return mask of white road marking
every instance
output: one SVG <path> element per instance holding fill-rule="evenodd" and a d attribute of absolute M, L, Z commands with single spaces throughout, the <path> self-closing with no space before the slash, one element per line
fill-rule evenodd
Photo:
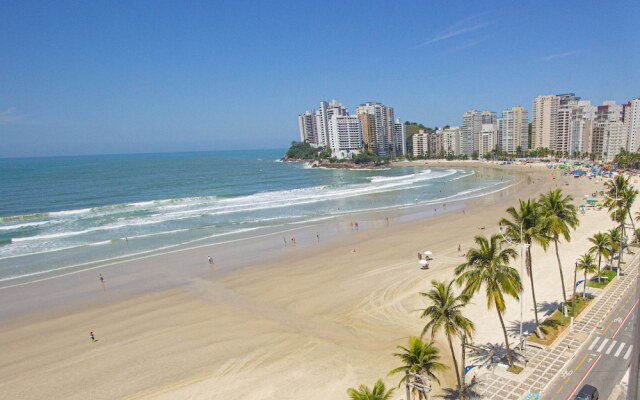
<path fill-rule="evenodd" d="M 616 357 L 620 356 L 619 355 L 622 351 L 626 344 L 623 342 L 622 342 L 619 347 L 617 351 L 615 352 L 614 356 Z"/>
<path fill-rule="evenodd" d="M 623 358 L 626 360 L 627 359 L 628 359 L 631 354 L 633 346 L 634 345 L 630 345 L 630 346 L 625 354 Z"/>
<path fill-rule="evenodd" d="M 606 345 L 608 343 L 609 339 L 607 338 L 605 338 L 597 350 L 598 353 L 600 353 Z"/>
<path fill-rule="evenodd" d="M 610 353 L 616 344 L 618 342 L 614 340 L 608 348 L 605 353 L 606 355 L 610 354 Z"/>
<path fill-rule="evenodd" d="M 600 337 L 596 337 L 595 339 L 589 347 L 588 349 L 590 352 L 599 341 L 601 339 Z"/>

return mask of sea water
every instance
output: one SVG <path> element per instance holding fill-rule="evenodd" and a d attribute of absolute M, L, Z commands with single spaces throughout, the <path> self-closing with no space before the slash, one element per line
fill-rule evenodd
<path fill-rule="evenodd" d="M 259 234 L 266 229 L 275 229 L 331 219 L 349 214 L 459 200 L 498 190 L 510 183 L 510 178 L 498 172 L 479 175 L 470 169 L 432 168 L 425 165 L 368 170 L 310 168 L 305 163 L 279 162 L 284 150 L 255 150 L 251 151 L 232 151 L 10 159 L 0 159 L 0 282 L 7 284 L 18 278 L 37 278 L 43 274 L 81 264 L 140 254 L 196 243 L 214 243 L 239 234 Z"/>

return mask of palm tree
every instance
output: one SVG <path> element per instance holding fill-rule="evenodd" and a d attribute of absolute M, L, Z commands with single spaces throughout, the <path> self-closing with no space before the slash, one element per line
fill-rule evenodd
<path fill-rule="evenodd" d="M 635 201 L 635 195 L 631 189 L 626 195 L 630 198 L 625 200 L 625 190 L 630 186 L 628 178 L 621 174 L 605 182 L 605 187 L 607 200 L 605 202 L 611 212 L 611 219 L 615 222 L 619 222 L 622 235 L 624 236 L 624 224 L 627 215 L 626 200 Z"/>
<path fill-rule="evenodd" d="M 598 232 L 588 239 L 593 245 L 589 250 L 590 253 L 598 253 L 598 263 L 597 267 L 598 275 L 598 279 L 600 279 L 601 265 L 601 259 L 603 255 L 607 258 L 611 255 L 613 246 L 611 242 L 611 238 L 607 233 Z"/>
<path fill-rule="evenodd" d="M 584 286 L 583 297 L 586 297 L 587 275 L 589 273 L 593 273 L 597 271 L 597 267 L 595 264 L 593 256 L 591 252 L 588 252 L 581 256 L 578 260 L 576 265 L 576 269 L 584 271 Z"/>
<path fill-rule="evenodd" d="M 509 207 L 506 211 L 512 219 L 502 218 L 500 224 L 506 226 L 506 234 L 511 240 L 519 242 L 521 240 L 520 235 L 522 230 L 522 240 L 528 245 L 525 256 L 526 272 L 530 279 L 534 308 L 536 334 L 540 337 L 542 336 L 539 330 L 539 322 L 532 265 L 531 244 L 535 240 L 546 250 L 548 243 L 548 238 L 545 234 L 545 227 L 540 223 L 541 221 L 538 203 L 534 200 L 529 199 L 525 201 L 520 200 L 518 211 L 513 207 Z"/>
<path fill-rule="evenodd" d="M 461 389 L 461 380 L 460 373 L 451 337 L 456 336 L 460 338 L 464 335 L 470 336 L 475 329 L 474 323 L 462 314 L 462 310 L 469 302 L 472 297 L 468 294 L 460 294 L 457 297 L 452 287 L 454 281 L 447 282 L 443 281 L 432 280 L 431 283 L 433 287 L 428 293 L 419 293 L 430 300 L 431 305 L 424 309 L 421 318 L 428 318 L 429 322 L 425 325 L 421 335 L 423 338 L 427 331 L 431 330 L 431 339 L 433 340 L 438 332 L 442 330 L 446 335 L 452 356 L 458 385 Z"/>
<path fill-rule="evenodd" d="M 387 390 L 384 383 L 381 379 L 378 379 L 374 386 L 372 390 L 364 385 L 360 385 L 357 389 L 351 388 L 348 389 L 347 392 L 351 400 L 390 400 L 393 393 L 395 389 L 391 388 Z"/>
<path fill-rule="evenodd" d="M 631 213 L 631 209 L 639 193 L 634 187 L 627 183 L 627 185 L 623 191 L 622 196 L 624 204 L 624 207 L 631 222 L 634 235 L 636 231 L 634 220 Z"/>
<path fill-rule="evenodd" d="M 455 268 L 456 280 L 458 285 L 464 284 L 463 294 L 474 295 L 484 286 L 487 299 L 487 309 L 496 308 L 503 331 L 507 352 L 507 356 L 510 366 L 513 366 L 513 362 L 506 329 L 503 318 L 503 314 L 506 309 L 505 294 L 517 299 L 522 290 L 521 278 L 517 270 L 509 265 L 510 260 L 515 258 L 517 254 L 512 248 L 501 250 L 500 245 L 501 235 L 495 234 L 488 239 L 481 235 L 475 237 L 475 242 L 479 247 L 468 250 L 466 257 L 467 261 Z"/>
<path fill-rule="evenodd" d="M 610 257 L 610 265 L 613 266 L 613 259 L 616 252 L 620 249 L 621 239 L 621 232 L 620 228 L 615 228 L 608 230 L 606 234 L 607 234 L 610 242 L 611 250 L 609 255 Z"/>
<path fill-rule="evenodd" d="M 409 347 L 397 346 L 402 352 L 393 354 L 403 360 L 403 365 L 389 372 L 390 375 L 406 371 L 428 377 L 440 383 L 439 379 L 435 376 L 435 372 L 440 372 L 446 370 L 447 366 L 439 362 L 439 350 L 434 346 L 433 342 L 423 342 L 419 337 L 409 337 Z M 416 382 L 424 385 L 426 383 L 421 379 L 416 377 Z M 399 386 L 408 378 L 405 374 L 400 381 Z M 424 394 L 422 391 L 418 391 L 420 400 Z"/>
<path fill-rule="evenodd" d="M 573 198 L 570 194 L 563 197 L 561 189 L 557 189 L 545 194 L 541 194 L 539 202 L 541 215 L 543 220 L 543 225 L 546 229 L 546 234 L 553 240 L 560 274 L 560 278 L 564 303 L 566 304 L 566 293 L 562 268 L 558 248 L 558 243 L 561 235 L 568 243 L 571 239 L 570 232 L 570 228 L 575 230 L 580 221 L 577 215 L 576 206 L 572 204 Z"/>

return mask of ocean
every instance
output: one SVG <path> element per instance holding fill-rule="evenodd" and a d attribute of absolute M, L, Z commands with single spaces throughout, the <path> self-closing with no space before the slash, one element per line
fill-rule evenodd
<path fill-rule="evenodd" d="M 318 222 L 356 213 L 439 203 L 473 197 L 498 190 L 510 183 L 510 177 L 497 171 L 480 176 L 470 169 L 431 168 L 427 166 L 395 167 L 373 170 L 357 170 L 310 168 L 304 163 L 278 162 L 285 149 L 274 150 L 230 151 L 8 159 L 0 159 L 0 283 L 7 284 L 16 279 L 33 279 L 75 266 L 195 244 L 212 243 L 240 235 L 259 234 L 265 230 Z"/>

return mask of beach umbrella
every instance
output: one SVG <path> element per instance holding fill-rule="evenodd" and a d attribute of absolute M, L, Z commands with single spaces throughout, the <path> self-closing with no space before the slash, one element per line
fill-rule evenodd
<path fill-rule="evenodd" d="M 428 261 L 423 259 L 421 260 L 419 260 L 419 265 L 422 267 L 424 267 L 428 265 Z"/>
<path fill-rule="evenodd" d="M 589 199 L 588 198 L 587 203 L 593 204 L 598 202 L 598 200 L 594 199 Z"/>
<path fill-rule="evenodd" d="M 434 254 L 432 252 L 427 250 L 427 251 L 424 252 L 424 256 L 426 257 L 430 257 Z"/>

